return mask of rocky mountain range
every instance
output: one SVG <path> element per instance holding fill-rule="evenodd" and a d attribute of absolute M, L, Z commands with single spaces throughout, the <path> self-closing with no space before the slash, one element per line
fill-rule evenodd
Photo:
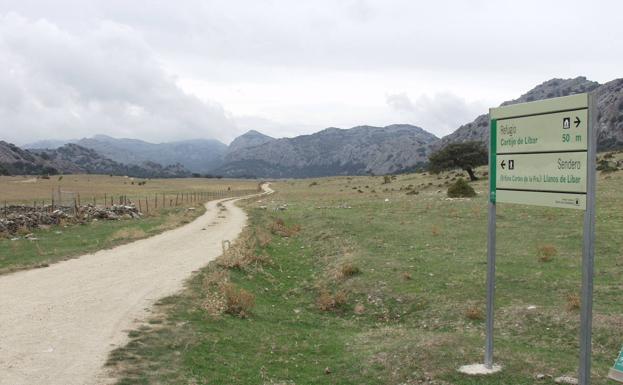
<path fill-rule="evenodd" d="M 157 163 L 148 161 L 138 165 L 126 165 L 105 157 L 93 150 L 72 143 L 66 144 L 55 149 L 35 150 L 24 150 L 10 143 L 0 141 L 0 175 L 29 175 L 56 174 L 60 173 L 67 174 L 85 173 L 90 174 L 101 174 L 124 175 L 147 178 L 160 177 L 185 177 L 191 174 L 179 164 L 164 167 Z"/>
<path fill-rule="evenodd" d="M 623 147 L 623 79 L 617 79 L 601 85 L 596 82 L 588 80 L 583 76 L 571 79 L 551 79 L 537 86 L 519 98 L 502 103 L 501 106 L 533 101 L 556 97 L 566 96 L 574 94 L 594 91 L 597 96 L 598 119 L 599 123 L 598 132 L 598 151 Z M 435 147 L 439 148 L 451 143 L 470 141 L 480 141 L 488 144 L 488 134 L 489 114 L 479 115 L 475 120 L 460 127 L 451 134 L 444 137 Z"/>
<path fill-rule="evenodd" d="M 488 142 L 488 114 L 483 114 L 471 122 L 460 126 L 455 132 L 440 139 L 421 128 L 406 124 L 382 127 L 360 126 L 349 129 L 329 128 L 310 135 L 277 139 L 252 130 L 238 137 L 228 146 L 215 140 L 193 140 L 156 144 L 134 139 L 117 139 L 101 135 L 74 141 L 78 146 L 89 149 L 109 160 L 146 168 L 145 161 L 163 164 L 179 164 L 171 169 L 151 167 L 153 171 L 176 174 L 185 172 L 184 168 L 196 173 L 219 175 L 231 177 L 308 177 L 351 174 L 355 175 L 396 173 L 419 168 L 426 164 L 429 153 L 450 143 L 470 141 Z M 598 150 L 605 150 L 623 147 L 623 79 L 618 79 L 602 84 L 580 77 L 570 79 L 551 79 L 537 86 L 518 98 L 501 104 L 506 105 L 594 91 L 598 100 Z M 64 158 L 58 154 L 54 159 L 60 170 L 69 170 L 72 159 L 91 159 L 96 155 L 92 154 L 88 156 Z M 30 165 L 26 162 L 16 169 L 28 170 L 32 167 L 53 167 L 51 163 L 41 162 Z M 31 148 L 45 148 L 59 145 L 58 141 L 44 141 L 30 145 Z M 112 169 L 102 161 L 95 167 L 80 167 L 91 170 Z M 22 155 L 26 157 L 37 155 L 30 152 Z"/>

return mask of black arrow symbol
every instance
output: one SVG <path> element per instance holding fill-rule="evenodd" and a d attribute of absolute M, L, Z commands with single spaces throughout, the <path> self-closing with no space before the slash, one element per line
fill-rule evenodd
<path fill-rule="evenodd" d="M 576 116 L 574 121 L 576 128 L 580 125 L 581 121 L 579 118 L 579 117 Z"/>
<path fill-rule="evenodd" d="M 505 169 L 506 164 L 504 160 L 501 162 L 501 165 L 502 169 Z"/>

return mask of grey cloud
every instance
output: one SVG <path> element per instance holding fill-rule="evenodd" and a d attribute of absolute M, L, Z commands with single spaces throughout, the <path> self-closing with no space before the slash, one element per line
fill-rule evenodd
<path fill-rule="evenodd" d="M 196 137 L 214 137 L 226 140 L 238 133 L 232 120 L 220 105 L 206 102 L 185 93 L 175 83 L 175 79 L 165 73 L 155 54 L 137 31 L 126 25 L 103 20 L 84 33 L 71 32 L 43 19 L 32 20 L 13 13 L 0 17 L 0 64 L 7 70 L 0 73 L 0 116 L 5 140 L 28 141 L 34 138 L 60 136 L 65 138 L 104 133 L 115 136 L 127 135 L 157 141 Z"/>
<path fill-rule="evenodd" d="M 433 96 L 423 95 L 419 96 L 414 103 L 406 93 L 400 93 L 387 95 L 386 100 L 388 106 L 409 121 L 421 126 L 421 127 L 438 135 L 445 135 L 450 133 L 464 123 L 472 120 L 477 116 L 487 110 L 485 104 L 480 102 L 468 102 L 464 99 L 450 93 L 440 93 Z"/>

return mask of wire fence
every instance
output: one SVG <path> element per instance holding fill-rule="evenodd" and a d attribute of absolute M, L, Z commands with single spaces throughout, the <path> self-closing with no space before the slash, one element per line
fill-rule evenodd
<path fill-rule="evenodd" d="M 79 212 L 79 208 L 88 205 L 107 208 L 118 205 L 131 205 L 137 208 L 139 212 L 146 213 L 154 212 L 164 208 L 181 206 L 194 203 L 204 203 L 211 200 L 248 195 L 261 191 L 261 185 L 254 189 L 223 189 L 204 191 L 170 192 L 163 192 L 135 195 L 105 193 L 98 195 L 83 196 L 78 192 L 64 190 L 59 187 L 52 191 L 49 199 L 38 199 L 32 201 L 32 206 L 28 203 L 22 202 L 10 202 L 4 199 L 1 214 L 6 218 L 13 208 L 18 207 L 24 208 L 29 207 L 36 211 L 51 212 L 61 210 L 74 215 Z"/>

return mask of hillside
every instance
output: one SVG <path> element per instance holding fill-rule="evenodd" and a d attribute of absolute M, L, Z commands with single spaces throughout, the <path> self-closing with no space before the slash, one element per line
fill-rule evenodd
<path fill-rule="evenodd" d="M 438 140 L 434 135 L 418 127 L 409 125 L 391 125 L 384 127 L 362 126 L 349 129 L 329 128 L 311 135 L 304 135 L 293 138 L 285 138 L 268 140 L 261 144 L 248 147 L 242 147 L 227 153 L 223 166 L 217 169 L 215 173 L 233 177 L 311 177 L 315 176 L 379 174 L 393 173 L 415 168 L 426 162 L 429 151 L 429 146 Z"/>
<path fill-rule="evenodd" d="M 116 160 L 121 163 L 139 165 L 145 162 L 153 162 L 161 164 L 180 164 L 187 169 L 193 172 L 207 172 L 219 166 L 227 149 L 226 145 L 216 140 L 200 139 L 171 142 L 155 144 L 136 139 L 118 139 L 103 135 L 97 135 L 91 138 L 85 138 L 75 142 L 80 146 L 91 149 L 108 158 Z"/>
<path fill-rule="evenodd" d="M 579 93 L 595 91 L 598 99 L 598 114 L 599 118 L 598 141 L 598 150 L 604 150 L 623 147 L 623 79 L 617 79 L 602 85 L 596 82 L 588 80 L 584 77 L 579 77 L 572 79 L 552 79 L 539 85 L 517 99 L 504 102 L 501 106 L 570 95 Z M 473 121 L 460 127 L 454 132 L 444 137 L 436 147 L 442 146 L 451 143 L 476 140 L 477 141 L 488 142 L 488 132 L 489 114 L 484 114 L 479 116 Z"/>
<path fill-rule="evenodd" d="M 0 141 L 0 175 L 17 175 L 40 174 L 55 174 L 59 172 L 51 163 L 38 155 L 26 150 L 24 150 L 10 143 L 4 141 Z"/>
<path fill-rule="evenodd" d="M 36 150 L 24 150 L 12 144 L 0 140 L 0 174 L 9 175 L 18 175 L 65 174 L 74 174 L 79 173 L 125 175 L 139 177 L 187 177 L 190 173 L 179 164 L 164 167 L 154 162 L 145 162 L 140 165 L 126 165 L 102 156 L 94 150 L 85 148 L 72 143 L 64 145 L 56 149 Z"/>

